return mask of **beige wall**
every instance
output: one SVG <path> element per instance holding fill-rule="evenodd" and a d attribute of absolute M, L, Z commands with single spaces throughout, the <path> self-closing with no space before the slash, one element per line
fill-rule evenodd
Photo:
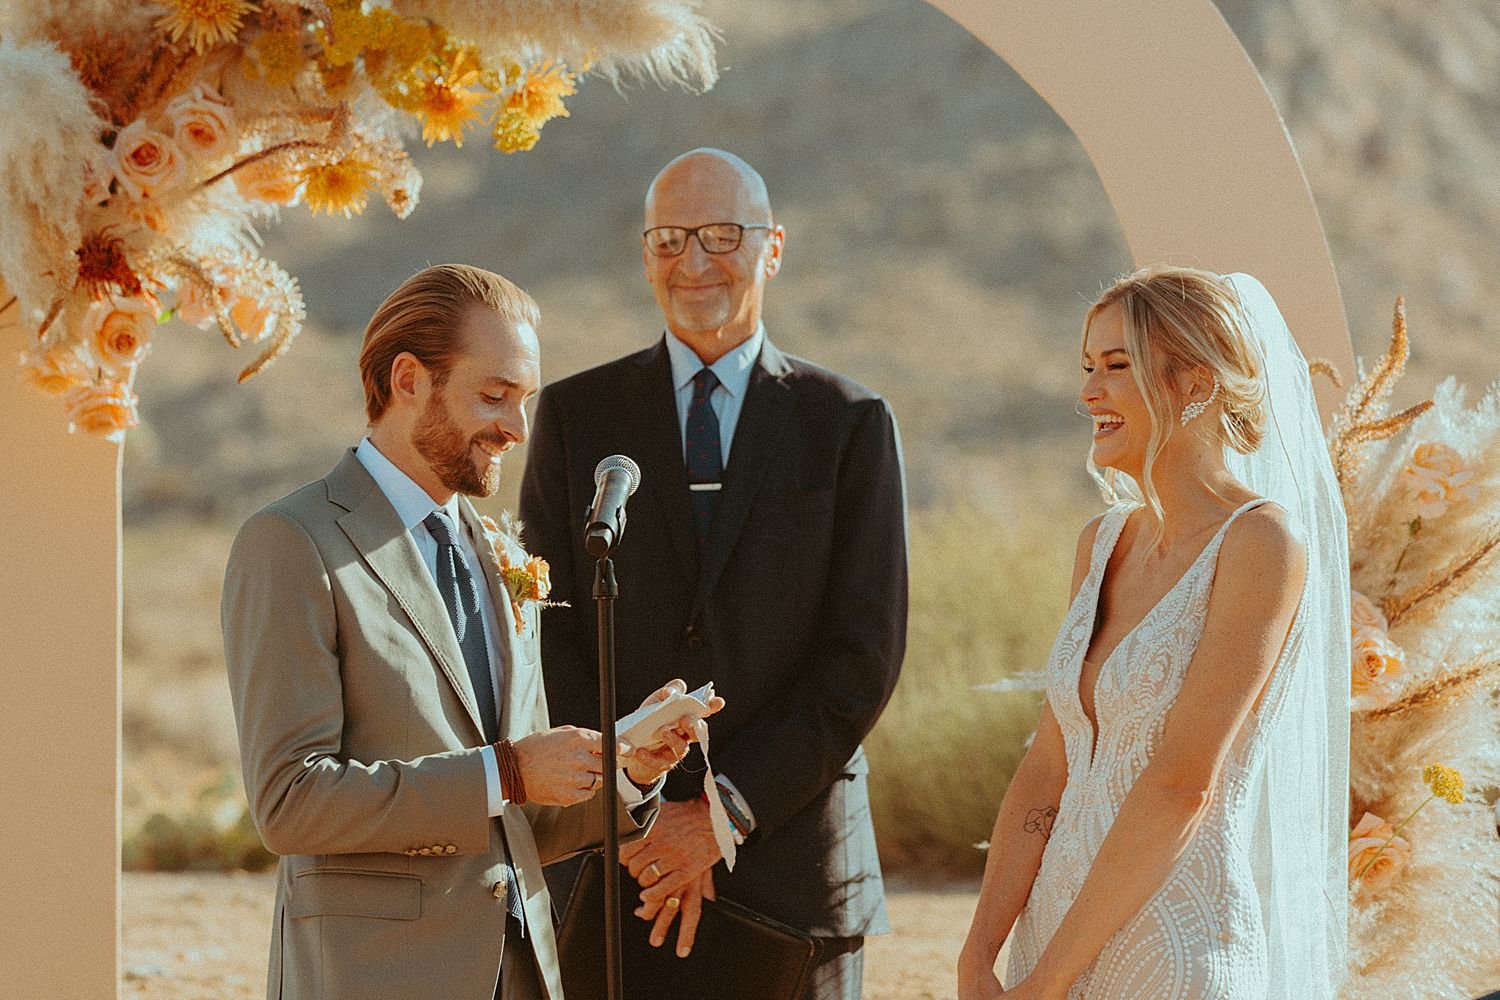
<path fill-rule="evenodd" d="M 1171 263 L 1255 274 L 1275 296 L 1306 355 L 1331 359 L 1345 372 L 1353 371 L 1352 347 L 1342 302 L 1322 226 L 1286 130 L 1247 54 L 1210 0 L 929 0 L 1005 59 L 1068 123 L 1094 162 L 1136 263 Z M 1325 417 L 1341 397 L 1324 378 L 1314 380 Z"/>
<path fill-rule="evenodd" d="M 115 996 L 117 979 L 120 764 L 120 447 L 90 436 L 68 435 L 60 403 L 20 382 L 15 364 L 24 335 L 13 327 L 0 333 L 0 622 L 5 623 L 0 646 L 0 762 L 0 957 L 0 995 L 18 998 L 102 998 Z"/>

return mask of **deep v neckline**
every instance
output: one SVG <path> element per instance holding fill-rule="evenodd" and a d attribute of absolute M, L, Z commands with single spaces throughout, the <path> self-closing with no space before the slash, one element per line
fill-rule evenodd
<path fill-rule="evenodd" d="M 1091 771 L 1096 754 L 1099 731 L 1097 716 L 1099 685 L 1106 670 L 1117 654 L 1194 572 L 1207 554 L 1219 543 L 1230 524 L 1245 510 L 1265 502 L 1268 498 L 1258 497 L 1243 504 L 1229 515 L 1177 579 L 1120 639 L 1103 659 L 1098 661 L 1098 671 L 1093 679 L 1092 692 L 1096 716 L 1092 719 L 1085 710 L 1082 695 L 1083 667 L 1091 650 L 1098 618 L 1100 600 L 1109 562 L 1129 517 L 1139 506 L 1128 509 L 1109 541 L 1101 562 L 1090 572 L 1096 575 L 1087 623 L 1089 638 L 1080 655 L 1078 673 L 1072 684 L 1074 698 L 1081 716 L 1089 728 L 1090 742 L 1088 762 Z M 1094 559 L 1100 558 L 1096 550 Z"/>

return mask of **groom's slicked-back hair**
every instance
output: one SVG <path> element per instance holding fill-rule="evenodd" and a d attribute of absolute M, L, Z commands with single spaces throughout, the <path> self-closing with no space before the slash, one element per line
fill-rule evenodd
<path fill-rule="evenodd" d="M 410 352 L 430 371 L 437 386 L 444 385 L 463 346 L 460 333 L 464 315 L 475 306 L 490 309 L 514 327 L 525 323 L 537 328 L 540 318 L 538 306 L 526 292 L 499 274 L 465 264 L 444 264 L 426 268 L 405 281 L 380 304 L 366 327 L 359 362 L 368 421 L 377 423 L 391 404 L 391 365 L 401 353 Z"/>

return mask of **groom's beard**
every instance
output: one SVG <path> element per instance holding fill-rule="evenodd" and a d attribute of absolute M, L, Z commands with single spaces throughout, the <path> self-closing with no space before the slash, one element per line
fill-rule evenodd
<path fill-rule="evenodd" d="M 448 413 L 443 392 L 439 390 L 434 392 L 414 431 L 413 446 L 429 464 L 445 488 L 470 497 L 491 497 L 499 490 L 501 469 L 500 464 L 486 461 L 481 468 L 473 459 L 473 445 L 480 441 L 500 447 L 506 443 L 501 439 L 477 435 L 466 439 Z"/>

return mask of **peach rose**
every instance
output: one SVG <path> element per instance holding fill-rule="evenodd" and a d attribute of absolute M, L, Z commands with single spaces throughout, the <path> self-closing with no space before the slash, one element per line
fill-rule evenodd
<path fill-rule="evenodd" d="M 1475 499 L 1478 487 L 1473 481 L 1473 472 L 1465 467 L 1462 457 L 1452 448 L 1439 442 L 1427 442 L 1417 446 L 1410 461 L 1399 474 L 1399 482 L 1421 518 L 1428 519 L 1441 516 L 1452 506 Z"/>
<path fill-rule="evenodd" d="M 1387 844 L 1395 832 L 1392 824 L 1366 811 L 1349 836 L 1348 855 L 1348 870 L 1350 881 L 1360 872 L 1360 887 L 1365 891 L 1379 891 L 1389 885 L 1408 861 L 1411 846 L 1402 838 L 1396 837 Z"/>
<path fill-rule="evenodd" d="M 90 366 L 75 344 L 58 344 L 44 352 L 39 353 L 27 352 L 22 354 L 21 359 L 26 379 L 32 386 L 49 395 L 60 395 L 76 387 L 87 384 L 91 378 Z"/>
<path fill-rule="evenodd" d="M 123 441 L 126 430 L 138 426 L 137 399 L 127 386 L 118 382 L 107 381 L 94 385 L 84 385 L 70 390 L 66 399 L 71 431 L 82 430 L 103 436 L 107 440 L 117 443 Z"/>
<path fill-rule="evenodd" d="M 217 313 L 227 305 L 228 290 L 220 285 L 208 290 L 195 280 L 183 279 L 177 293 L 175 305 L 175 317 L 203 331 L 215 326 Z"/>
<path fill-rule="evenodd" d="M 186 180 L 187 170 L 184 155 L 171 137 L 149 128 L 143 120 L 139 119 L 125 127 L 118 135 L 113 150 L 112 174 L 133 199 L 152 198 L 159 192 L 178 186 Z"/>
<path fill-rule="evenodd" d="M 100 360 L 108 367 L 123 367 L 137 363 L 147 350 L 156 322 L 156 310 L 152 304 L 140 298 L 110 298 L 90 303 L 83 321 L 83 331 Z"/>
<path fill-rule="evenodd" d="M 173 126 L 173 136 L 178 145 L 195 159 L 202 161 L 214 161 L 233 154 L 238 146 L 238 132 L 233 110 L 211 86 L 201 83 L 171 101 L 166 107 L 164 113 Z"/>
<path fill-rule="evenodd" d="M 254 342 L 258 342 L 270 334 L 275 325 L 276 315 L 270 307 L 252 296 L 240 295 L 230 308 L 229 313 L 235 326 L 243 336 Z"/>
<path fill-rule="evenodd" d="M 542 601 L 547 600 L 551 590 L 550 577 L 550 567 L 546 560 L 539 557 L 534 556 L 529 558 L 526 567 L 527 571 L 534 580 L 533 590 L 531 596 L 533 600 Z"/>
<path fill-rule="evenodd" d="M 270 158 L 253 161 L 236 170 L 231 176 L 238 192 L 247 200 L 260 201 L 283 205 L 294 205 L 301 197 L 301 178 L 294 172 L 289 172 Z"/>
<path fill-rule="evenodd" d="M 1353 639 L 1351 689 L 1352 707 L 1357 710 L 1366 711 L 1382 707 L 1395 699 L 1399 693 L 1404 679 L 1404 652 L 1384 634 L 1371 629 L 1356 629 Z"/>

